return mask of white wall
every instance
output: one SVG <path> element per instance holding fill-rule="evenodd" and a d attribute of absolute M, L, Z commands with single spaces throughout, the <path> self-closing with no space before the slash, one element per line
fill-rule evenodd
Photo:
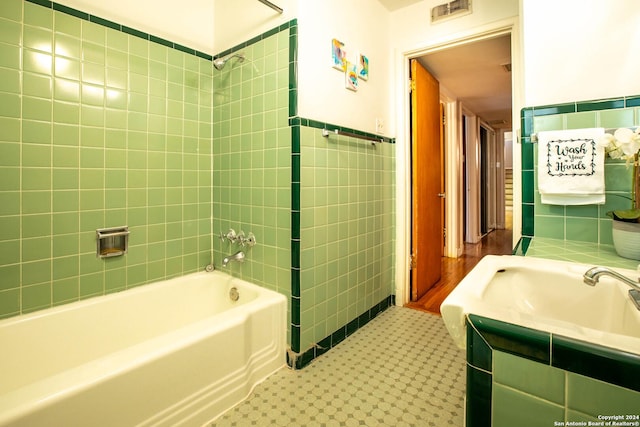
<path fill-rule="evenodd" d="M 213 22 L 214 7 L 211 0 L 188 0 L 188 3 L 171 0 L 111 0 L 107 1 L 97 0 L 56 0 L 56 2 L 93 15 L 133 28 L 206 53 L 213 54 L 214 43 Z"/>
<path fill-rule="evenodd" d="M 523 35 L 525 78 L 525 106 L 533 106 L 640 94 L 639 62 L 640 48 L 640 11 L 637 0 L 523 0 Z"/>
<path fill-rule="evenodd" d="M 431 25 L 430 19 L 431 8 L 444 2 L 440 0 L 426 0 L 398 10 L 392 13 L 391 24 L 392 46 L 402 51 L 407 51 L 423 48 L 428 45 L 435 45 L 442 41 L 447 41 L 454 34 L 467 32 L 473 28 L 518 15 L 518 0 L 476 0 L 472 2 L 472 14 L 445 20 Z"/>
<path fill-rule="evenodd" d="M 366 131 L 376 133 L 375 120 L 380 117 L 384 122 L 383 135 L 395 136 L 392 120 L 393 100 L 391 93 L 391 74 L 392 66 L 390 54 L 389 12 L 377 1 L 367 0 L 323 0 L 319 1 L 301 0 L 299 6 L 299 49 L 298 54 L 299 116 Z M 370 60 L 370 77 L 368 81 L 360 80 L 358 92 L 353 92 L 345 89 L 344 73 L 331 67 L 331 44 L 333 37 L 345 43 L 348 61 L 356 62 L 358 53 L 364 53 Z"/>
<path fill-rule="evenodd" d="M 209 3 L 215 3 L 215 19 L 213 24 L 214 44 L 214 54 L 224 51 L 272 29 L 297 17 L 298 3 L 305 0 L 272 0 L 270 1 L 283 9 L 282 15 L 256 0 L 209 0 Z"/>

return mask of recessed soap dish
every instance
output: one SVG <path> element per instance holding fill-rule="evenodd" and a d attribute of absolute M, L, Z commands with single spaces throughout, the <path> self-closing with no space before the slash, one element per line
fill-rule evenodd
<path fill-rule="evenodd" d="M 129 233 L 128 226 L 124 226 L 122 227 L 116 227 L 100 229 L 96 229 L 97 253 L 96 252 L 97 257 L 102 258 L 120 256 L 126 254 L 128 250 L 128 241 Z"/>

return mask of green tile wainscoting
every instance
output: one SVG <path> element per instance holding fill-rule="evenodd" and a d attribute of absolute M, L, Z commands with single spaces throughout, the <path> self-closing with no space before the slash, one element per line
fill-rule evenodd
<path fill-rule="evenodd" d="M 8 317 L 201 270 L 211 257 L 211 230 L 212 114 L 213 70 L 211 56 L 50 1 L 3 0 L 0 4 L 0 280 L 0 317 Z M 123 225 L 131 227 L 129 252 L 126 256 L 108 259 L 96 259 L 95 229 Z"/>
<path fill-rule="evenodd" d="M 537 186 L 537 144 L 532 142 L 532 134 L 543 131 L 562 130 L 598 127 L 613 129 L 621 127 L 634 127 L 640 125 L 640 96 L 626 97 L 525 108 L 521 110 L 522 200 L 522 239 L 514 253 L 526 253 L 529 244 L 534 237 L 587 243 L 589 247 L 603 245 L 608 248 L 612 243 L 611 231 L 612 221 L 605 212 L 616 209 L 626 208 L 630 206 L 632 168 L 626 166 L 625 162 L 606 158 L 605 168 L 606 203 L 601 205 L 567 206 L 541 204 Z"/>
<path fill-rule="evenodd" d="M 350 335 L 393 302 L 394 262 L 394 219 L 395 147 L 394 140 L 331 124 L 297 117 L 289 120 L 293 127 L 300 129 L 300 185 L 299 199 L 293 201 L 300 210 L 300 349 L 302 353 L 296 363 L 303 366 Z M 336 129 L 353 134 L 381 139 L 385 142 L 374 145 L 361 138 L 332 135 L 327 138 L 322 136 L 322 129 L 332 131 Z"/>
<path fill-rule="evenodd" d="M 467 319 L 467 376 L 466 427 L 504 427 L 517 426 L 528 427 L 562 425 L 585 425 L 601 421 L 598 417 L 614 415 L 633 417 L 623 421 L 638 422 L 640 403 L 640 385 L 636 380 L 640 375 L 640 355 L 623 352 L 589 343 L 470 314 Z"/>

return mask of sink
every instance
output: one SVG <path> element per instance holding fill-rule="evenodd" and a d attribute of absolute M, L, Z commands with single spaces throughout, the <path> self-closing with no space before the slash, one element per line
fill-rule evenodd
<path fill-rule="evenodd" d="M 592 265 L 518 256 L 485 256 L 441 304 L 441 313 L 448 331 L 458 346 L 464 348 L 466 343 L 465 332 L 465 318 L 467 314 L 475 314 L 518 325 L 561 335 L 640 354 L 640 313 L 628 296 L 629 286 L 604 275 L 594 287 L 583 284 L 582 276 Z M 637 277 L 638 272 L 615 269 L 620 273 L 632 278 Z"/>

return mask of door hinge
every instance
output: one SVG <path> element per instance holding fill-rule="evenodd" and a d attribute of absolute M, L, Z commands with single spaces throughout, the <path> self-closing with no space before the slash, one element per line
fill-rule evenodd
<path fill-rule="evenodd" d="M 409 82 L 409 92 L 412 93 L 416 88 L 416 84 L 414 80 L 412 79 L 410 79 Z"/>
<path fill-rule="evenodd" d="M 411 270 L 417 267 L 417 262 L 416 257 L 413 253 L 409 258 L 409 266 L 410 270 Z"/>

